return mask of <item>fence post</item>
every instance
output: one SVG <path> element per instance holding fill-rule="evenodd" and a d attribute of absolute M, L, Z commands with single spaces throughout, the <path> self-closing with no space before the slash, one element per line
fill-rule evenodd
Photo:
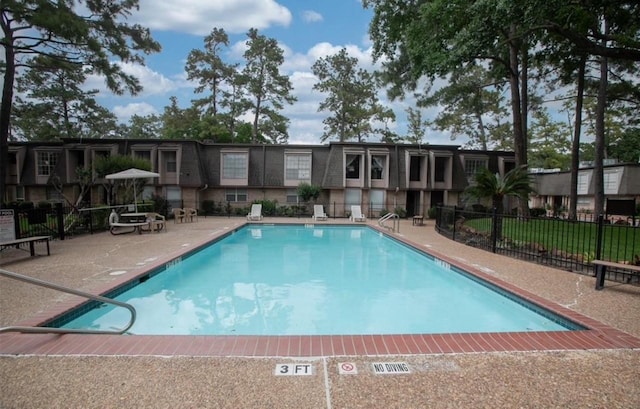
<path fill-rule="evenodd" d="M 492 252 L 496 254 L 497 244 L 497 235 L 498 231 L 497 218 L 497 211 L 496 207 L 493 207 L 492 212 Z"/>
<path fill-rule="evenodd" d="M 14 218 L 14 223 L 15 237 L 16 239 L 20 239 L 22 238 L 22 234 L 20 222 L 20 218 L 19 209 L 16 207 L 14 207 L 14 214 L 13 212 Z"/>
<path fill-rule="evenodd" d="M 455 243 L 456 237 L 456 221 L 457 217 L 456 213 L 457 211 L 457 207 L 455 204 L 453 207 L 453 226 L 452 239 Z"/>
<path fill-rule="evenodd" d="M 601 260 L 602 244 L 603 239 L 603 235 L 604 215 L 600 214 L 597 219 L 597 227 L 596 246 L 596 250 L 595 259 L 597 259 Z"/>
<path fill-rule="evenodd" d="M 58 235 L 61 241 L 65 239 L 64 224 L 63 210 L 62 203 L 57 202 L 59 203 L 55 203 L 56 216 L 58 229 Z"/>

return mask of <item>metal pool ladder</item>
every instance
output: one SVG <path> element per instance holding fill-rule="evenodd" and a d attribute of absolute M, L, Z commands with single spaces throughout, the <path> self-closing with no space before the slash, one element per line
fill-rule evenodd
<path fill-rule="evenodd" d="M 385 228 L 394 232 L 399 232 L 400 225 L 399 220 L 399 215 L 395 213 L 388 213 L 380 218 L 378 221 L 379 226 Z M 394 220 L 393 221 L 393 223 L 392 227 L 386 226 L 384 223 L 390 219 Z"/>
<path fill-rule="evenodd" d="M 132 305 L 104 297 L 87 293 L 31 277 L 0 269 L 0 275 L 5 277 L 14 279 L 43 287 L 75 295 L 104 303 L 108 303 L 128 309 L 131 314 L 131 318 L 128 324 L 124 329 L 118 330 L 102 330 L 74 329 L 43 327 L 15 326 L 0 327 L 0 333 L 9 332 L 32 333 L 50 333 L 65 334 L 69 333 L 82 334 L 123 334 L 133 326 L 136 318 L 136 310 Z"/>

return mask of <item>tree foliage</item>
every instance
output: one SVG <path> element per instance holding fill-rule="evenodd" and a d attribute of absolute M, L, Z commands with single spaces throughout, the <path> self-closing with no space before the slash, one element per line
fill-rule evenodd
<path fill-rule="evenodd" d="M 409 106 L 406 110 L 408 123 L 407 128 L 407 134 L 405 138 L 406 141 L 413 144 L 421 144 L 425 136 L 427 126 L 429 122 L 422 120 L 422 114 L 420 110 Z"/>
<path fill-rule="evenodd" d="M 378 101 L 376 93 L 375 75 L 359 67 L 357 58 L 349 56 L 347 49 L 343 48 L 338 53 L 318 59 L 311 68 L 318 81 L 312 88 L 323 93 L 327 96 L 319 105 L 318 111 L 327 111 L 331 114 L 322 121 L 325 125 L 323 134 L 321 138 L 322 142 L 335 137 L 341 142 L 355 140 L 361 142 L 374 132 L 380 133 L 385 141 L 395 137 L 388 132 L 387 120 L 395 118 L 394 113 L 381 105 Z M 382 128 L 373 129 L 373 121 L 383 124 Z"/>
<path fill-rule="evenodd" d="M 246 49 L 244 56 L 246 63 L 242 73 L 248 95 L 248 106 L 253 115 L 253 126 L 252 141 L 257 143 L 259 133 L 274 143 L 285 143 L 288 139 L 288 119 L 279 113 L 286 104 L 291 104 L 297 100 L 292 94 L 293 89 L 288 77 L 279 73 L 280 67 L 284 61 L 284 52 L 275 39 L 269 38 L 258 34 L 258 29 L 250 29 L 247 34 Z"/>
<path fill-rule="evenodd" d="M 38 69 L 28 69 L 24 75 L 18 79 L 16 88 L 20 95 L 14 101 L 12 123 L 13 135 L 29 140 L 48 140 L 62 138 L 99 138 L 107 136 L 112 137 L 117 127 L 115 115 L 97 103 L 95 99 L 98 90 L 83 90 L 82 86 L 86 79 L 86 68 L 77 64 L 62 64 L 45 56 L 38 56 L 29 65 Z"/>
<path fill-rule="evenodd" d="M 482 168 L 474 175 L 473 182 L 470 186 L 465 189 L 465 193 L 471 197 L 482 200 L 486 199 L 490 200 L 492 207 L 496 209 L 499 214 L 503 214 L 504 204 L 503 199 L 507 197 L 515 197 L 527 200 L 529 195 L 533 190 L 530 177 L 525 166 L 518 166 L 505 174 L 504 176 L 492 173 L 488 168 Z"/>
<path fill-rule="evenodd" d="M 450 132 L 452 141 L 462 136 L 468 138 L 468 147 L 474 147 L 484 150 L 498 146 L 512 146 L 512 138 L 509 130 L 511 126 L 510 122 L 503 119 L 508 116 L 504 104 L 502 92 L 504 82 L 496 82 L 490 76 L 488 70 L 477 65 L 471 65 L 454 71 L 450 77 L 448 85 L 443 87 L 429 95 L 423 95 L 419 100 L 419 104 L 423 106 L 440 106 L 441 110 L 433 121 L 428 121 L 429 125 L 437 130 Z"/>
<path fill-rule="evenodd" d="M 152 38 L 148 29 L 136 24 L 129 24 L 125 21 L 138 6 L 138 0 L 83 1 L 69 0 L 48 1 L 36 0 L 2 0 L 0 22 L 2 33 L 0 43 L 4 50 L 4 58 L 2 67 L 3 81 L 2 99 L 0 107 L 0 163 L 6 163 L 8 156 L 8 141 L 16 74 L 18 69 L 26 67 L 33 69 L 40 67 L 28 65 L 39 60 L 30 58 L 37 55 L 47 57 L 48 62 L 62 65 L 73 64 L 90 67 L 91 73 L 104 76 L 107 87 L 114 92 L 120 94 L 127 92 L 134 94 L 142 90 L 139 82 L 135 77 L 124 72 L 118 62 L 143 64 L 145 54 L 160 51 L 160 45 Z M 5 167 L 0 165 L 0 198 L 5 198 Z"/>
<path fill-rule="evenodd" d="M 206 90 L 210 93 L 203 98 L 194 101 L 194 104 L 199 107 L 203 107 L 206 113 L 216 118 L 219 109 L 220 101 L 224 94 L 224 84 L 230 81 L 235 71 L 235 67 L 224 62 L 221 55 L 223 47 L 229 47 L 229 39 L 224 29 L 214 28 L 209 35 L 204 38 L 205 45 L 204 50 L 196 49 L 192 50 L 188 56 L 186 65 L 187 79 L 197 81 L 197 85 L 193 92 L 200 94 Z"/>

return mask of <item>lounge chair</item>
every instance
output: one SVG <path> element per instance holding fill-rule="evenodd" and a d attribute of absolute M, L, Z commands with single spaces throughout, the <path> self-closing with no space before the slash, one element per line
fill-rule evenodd
<path fill-rule="evenodd" d="M 323 220 L 327 220 L 329 218 L 328 217 L 324 211 L 322 205 L 314 205 L 314 213 L 312 217 L 315 221 Z"/>
<path fill-rule="evenodd" d="M 185 221 L 193 222 L 195 218 L 196 222 L 197 221 L 198 213 L 197 215 L 197 210 L 193 208 L 184 208 L 185 215 L 184 217 Z"/>
<path fill-rule="evenodd" d="M 356 222 L 366 222 L 366 218 L 362 212 L 361 209 L 362 208 L 358 205 L 352 205 L 351 208 L 351 213 L 350 220 Z"/>
<path fill-rule="evenodd" d="M 247 216 L 247 220 L 251 221 L 255 221 L 262 220 L 261 210 L 262 206 L 262 204 L 252 204 L 251 211 Z"/>
<path fill-rule="evenodd" d="M 184 209 L 180 208 L 173 208 L 172 211 L 174 218 L 174 223 L 183 222 L 185 221 L 185 217 L 186 213 L 185 213 Z"/>

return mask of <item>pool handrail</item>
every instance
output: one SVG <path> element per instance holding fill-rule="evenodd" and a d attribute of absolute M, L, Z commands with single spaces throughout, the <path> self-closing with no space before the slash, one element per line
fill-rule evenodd
<path fill-rule="evenodd" d="M 387 213 L 387 214 L 381 217 L 378 221 L 379 226 L 390 230 L 394 232 L 395 233 L 399 233 L 400 230 L 399 215 L 395 213 Z M 388 219 L 393 219 L 393 226 L 390 228 L 384 224 Z"/>
<path fill-rule="evenodd" d="M 73 289 L 39 279 L 0 269 L 0 275 L 9 278 L 25 282 L 43 287 L 71 294 L 90 299 L 99 302 L 111 304 L 125 308 L 129 310 L 131 314 L 131 318 L 128 324 L 124 329 L 118 330 L 98 330 L 80 329 L 62 328 L 44 327 L 16 326 L 0 327 L 0 333 L 9 332 L 32 333 L 80 334 L 106 334 L 119 335 L 123 334 L 127 331 L 134 325 L 136 318 L 136 309 L 131 305 L 123 302 Z"/>

